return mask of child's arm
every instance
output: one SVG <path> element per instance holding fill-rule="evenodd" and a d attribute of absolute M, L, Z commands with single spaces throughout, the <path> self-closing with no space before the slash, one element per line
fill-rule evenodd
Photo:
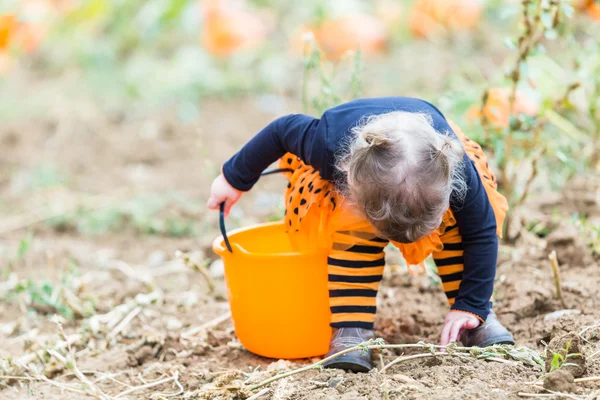
<path fill-rule="evenodd" d="M 318 168 L 320 160 L 319 155 L 315 154 L 315 147 L 319 147 L 320 136 L 317 131 L 320 120 L 309 116 L 298 114 L 294 114 L 276 119 L 261 131 L 252 139 L 237 153 L 223 165 L 222 171 L 225 178 L 230 185 L 236 189 L 243 192 L 251 189 L 265 169 L 288 152 L 292 153 L 303 159 L 307 163 Z"/>
<path fill-rule="evenodd" d="M 465 168 L 468 191 L 464 202 L 457 204 L 453 210 L 457 223 L 458 229 L 462 239 L 464 254 L 464 269 L 462 279 L 455 302 L 451 308 L 457 311 L 465 311 L 473 314 L 483 321 L 487 318 L 490 308 L 490 300 L 493 292 L 498 250 L 497 226 L 494 212 L 480 177 L 472 161 L 467 159 Z"/>
<path fill-rule="evenodd" d="M 296 114 L 279 118 L 267 126 L 245 145 L 242 149 L 223 165 L 222 174 L 217 177 L 212 184 L 210 197 L 207 204 L 209 209 L 219 209 L 220 203 L 225 203 L 225 215 L 229 213 L 230 208 L 236 203 L 241 196 L 242 192 L 250 190 L 259 178 L 264 169 L 287 153 L 293 153 L 318 170 L 325 156 L 324 133 L 319 131 L 319 120 L 308 116 Z M 321 124 L 326 128 L 326 123 Z"/>

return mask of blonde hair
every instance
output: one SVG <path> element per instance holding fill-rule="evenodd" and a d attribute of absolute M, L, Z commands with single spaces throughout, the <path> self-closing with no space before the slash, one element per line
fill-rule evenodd
<path fill-rule="evenodd" d="M 448 133 L 439 133 L 433 128 L 431 116 L 425 114 L 396 111 L 367 118 L 352 129 L 352 138 L 346 153 L 340 160 L 337 166 L 346 176 L 345 194 L 383 236 L 396 242 L 411 243 L 430 233 L 440 225 L 443 216 L 449 206 L 451 197 L 460 200 L 464 199 L 467 190 L 463 170 L 464 151 L 458 139 Z"/>

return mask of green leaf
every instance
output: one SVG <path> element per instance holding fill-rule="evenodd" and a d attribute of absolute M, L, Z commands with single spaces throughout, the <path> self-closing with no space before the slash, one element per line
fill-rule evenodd
<path fill-rule="evenodd" d="M 188 4 L 190 0 L 171 0 L 169 7 L 167 9 L 161 18 L 163 23 L 170 23 L 177 19 L 182 13 L 185 8 Z"/>
<path fill-rule="evenodd" d="M 541 21 L 544 27 L 548 29 L 551 29 L 553 25 L 553 20 L 552 16 L 549 11 L 545 11 L 541 13 L 540 18 L 541 16 Z"/>
<path fill-rule="evenodd" d="M 546 30 L 544 33 L 545 38 L 549 40 L 555 40 L 557 37 L 558 39 L 558 33 L 557 31 L 553 29 L 548 29 L 550 30 Z"/>
<path fill-rule="evenodd" d="M 503 41 L 504 46 L 509 49 L 512 50 L 516 50 L 516 46 L 513 40 L 514 39 L 509 38 L 505 38 Z"/>
<path fill-rule="evenodd" d="M 567 2 L 561 2 L 560 4 L 563 12 L 568 18 L 572 18 L 574 15 L 574 7 L 570 4 Z"/>
<path fill-rule="evenodd" d="M 17 253 L 17 259 L 21 259 L 27 254 L 30 249 L 32 242 L 33 237 L 32 233 L 29 233 L 25 238 L 21 239 Z"/>
<path fill-rule="evenodd" d="M 535 351 L 526 347 L 520 347 L 509 349 L 507 354 L 510 358 L 514 360 L 519 361 L 527 365 L 533 366 L 540 365 L 544 365 L 544 362 L 540 355 Z"/>
<path fill-rule="evenodd" d="M 551 362 L 551 367 L 550 372 L 560 369 L 563 359 L 562 355 L 558 354 L 559 353 L 554 353 Z"/>
<path fill-rule="evenodd" d="M 567 163 L 569 160 L 568 156 L 563 152 L 559 150 L 557 150 L 556 153 L 557 158 L 562 162 L 565 163 Z"/>

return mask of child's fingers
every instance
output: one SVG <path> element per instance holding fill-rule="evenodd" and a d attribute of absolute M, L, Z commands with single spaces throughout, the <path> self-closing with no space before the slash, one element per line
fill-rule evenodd
<path fill-rule="evenodd" d="M 216 197 L 215 196 L 211 196 L 207 202 L 207 207 L 210 209 L 216 210 L 219 208 L 220 204 L 220 203 Z"/>
<path fill-rule="evenodd" d="M 458 339 L 461 330 L 467 321 L 466 318 L 460 318 L 453 323 L 450 335 L 450 337 L 449 341 L 452 342 L 456 342 Z"/>
<path fill-rule="evenodd" d="M 468 319 L 466 323 L 465 324 L 465 328 L 468 329 L 472 329 L 476 328 L 480 325 L 480 321 L 476 319 L 472 318 L 474 319 Z"/>
<path fill-rule="evenodd" d="M 225 199 L 224 215 L 227 217 L 229 214 L 232 207 L 234 203 L 231 199 L 227 199 L 226 201 Z"/>
<path fill-rule="evenodd" d="M 452 323 L 448 323 L 444 325 L 441 335 L 440 343 L 443 347 L 444 346 L 448 345 L 450 341 L 450 338 L 449 340 L 451 329 L 453 324 Z"/>

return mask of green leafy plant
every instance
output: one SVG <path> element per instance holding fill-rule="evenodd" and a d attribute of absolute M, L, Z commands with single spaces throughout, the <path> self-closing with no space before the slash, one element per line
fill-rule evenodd
<path fill-rule="evenodd" d="M 310 33 L 304 37 L 304 45 L 302 95 L 303 112 L 307 113 L 312 109 L 317 115 L 321 115 L 325 110 L 341 103 L 359 97 L 361 93 L 361 83 L 360 76 L 362 69 L 362 56 L 360 50 L 348 53 L 345 59 L 338 63 L 334 63 L 325 59 L 314 38 Z M 311 80 L 313 76 L 316 81 L 316 87 L 314 93 L 310 93 Z M 341 68 L 347 63 L 351 64 L 348 71 Z M 343 77 L 344 73 L 350 76 Z"/>
<path fill-rule="evenodd" d="M 75 263 L 71 263 L 64 271 L 60 279 L 57 283 L 47 279 L 38 280 L 30 279 L 17 283 L 12 291 L 4 294 L 5 300 L 18 299 L 24 303 L 30 310 L 43 314 L 52 314 L 57 313 L 68 319 L 82 318 L 92 316 L 95 312 L 95 302 L 92 298 L 82 295 L 77 278 L 80 273 Z"/>
<path fill-rule="evenodd" d="M 558 0 L 521 0 L 520 32 L 515 39 L 506 39 L 505 44 L 513 53 L 513 58 L 504 74 L 504 80 L 498 85 L 508 93 L 508 101 L 498 98 L 498 89 L 486 89 L 483 94 L 478 112 L 481 130 L 478 138 L 493 153 L 499 172 L 498 181 L 502 193 L 507 197 L 510 207 L 505 226 L 505 238 L 512 240 L 510 234 L 518 231 L 509 231 L 515 210 L 522 206 L 536 185 L 541 171 L 551 168 L 557 172 L 542 176 L 546 188 L 559 189 L 575 174 L 597 164 L 598 151 L 594 151 L 599 124 L 597 75 L 600 66 L 597 41 L 589 39 L 595 35 L 593 26 L 582 29 L 578 19 L 573 17 L 573 9 L 570 2 Z M 523 111 L 525 99 L 532 104 L 538 104 L 527 111 Z M 572 62 L 563 62 L 568 57 Z M 562 168 L 556 168 L 557 161 Z"/>
<path fill-rule="evenodd" d="M 548 349 L 552 354 L 551 364 L 549 373 L 569 365 L 576 366 L 578 364 L 570 363 L 568 362 L 569 358 L 582 357 L 582 354 L 578 353 L 569 353 L 571 342 L 565 342 L 565 348 L 560 350 L 559 352 L 555 352 L 549 349 Z"/>
<path fill-rule="evenodd" d="M 198 206 L 184 199 L 168 198 L 157 196 L 145 196 L 135 198 L 117 205 L 93 210 L 82 208 L 73 213 L 49 220 L 48 224 L 57 230 L 67 231 L 74 230 L 87 235 L 100 235 L 119 232 L 129 229 L 138 234 L 174 237 L 197 236 L 200 232 L 200 222 L 187 215 L 196 213 Z"/>
<path fill-rule="evenodd" d="M 503 192 L 509 201 L 509 205 L 516 208 L 523 204 L 538 173 L 538 164 L 547 151 L 543 135 L 545 121 L 538 115 L 532 117 L 525 114 L 516 112 L 517 91 L 521 83 L 529 78 L 529 59 L 539 51 L 544 39 L 552 40 L 557 38 L 565 8 L 560 1 L 541 1 L 522 0 L 521 31 L 515 42 L 508 40 L 504 41 L 516 51 L 516 59 L 512 67 L 506 72 L 506 76 L 510 82 L 508 104 L 509 120 L 508 126 L 503 128 L 490 124 L 485 110 L 489 97 L 490 92 L 486 90 L 482 98 L 481 117 L 482 125 L 495 146 Z M 512 172 L 511 167 L 528 163 L 531 171 L 528 177 L 524 179 L 520 168 Z M 506 220 L 505 228 L 510 227 L 510 213 Z M 520 192 L 516 191 L 519 185 L 522 185 Z"/>
<path fill-rule="evenodd" d="M 579 214 L 574 214 L 571 219 L 574 224 L 578 229 L 582 237 L 591 251 L 595 255 L 600 255 L 600 223 L 590 221 L 585 215 Z"/>
<path fill-rule="evenodd" d="M 30 250 L 33 242 L 33 233 L 29 232 L 25 237 L 20 240 L 19 245 L 17 252 L 17 257 L 16 255 L 17 260 L 22 260 L 25 256 Z"/>

